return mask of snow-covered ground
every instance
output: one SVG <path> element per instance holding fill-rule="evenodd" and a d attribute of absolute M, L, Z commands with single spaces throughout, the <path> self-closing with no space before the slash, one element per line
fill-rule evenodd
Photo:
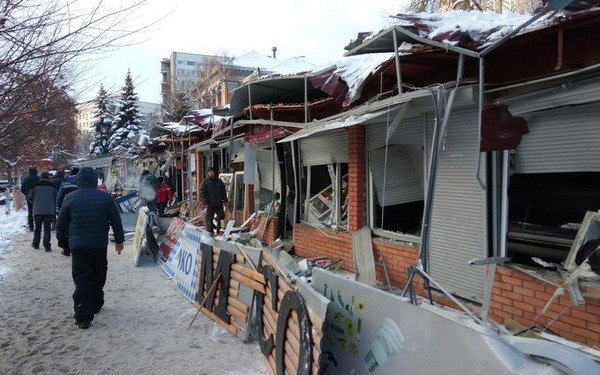
<path fill-rule="evenodd" d="M 26 224 L 27 220 L 27 212 L 26 208 L 18 211 L 11 209 L 11 213 L 7 216 L 5 213 L 4 207 L 0 207 L 0 276 L 8 272 L 9 268 L 4 265 L 2 255 L 15 244 L 10 238 L 14 236 L 26 232 L 27 228 Z"/>

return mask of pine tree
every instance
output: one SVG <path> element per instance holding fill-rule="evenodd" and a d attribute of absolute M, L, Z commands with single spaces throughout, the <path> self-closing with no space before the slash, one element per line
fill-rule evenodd
<path fill-rule="evenodd" d="M 111 136 L 111 129 L 113 121 L 113 109 L 106 91 L 101 84 L 98 95 L 94 101 L 96 108 L 94 112 L 94 116 L 96 119 L 92 125 L 93 139 L 89 146 L 89 153 L 94 157 L 99 157 L 108 154 L 109 150 L 109 140 Z"/>
<path fill-rule="evenodd" d="M 111 153 L 120 152 L 129 152 L 134 144 L 133 138 L 142 131 L 140 115 L 137 105 L 138 98 L 135 92 L 130 72 L 128 71 L 118 104 L 119 108 L 111 128 L 111 134 L 108 148 Z"/>

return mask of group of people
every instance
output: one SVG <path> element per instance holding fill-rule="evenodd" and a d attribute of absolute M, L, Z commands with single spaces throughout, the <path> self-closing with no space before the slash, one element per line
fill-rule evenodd
<path fill-rule="evenodd" d="M 103 288 L 106 282 L 108 235 L 109 227 L 112 227 L 116 244 L 115 251 L 119 254 L 123 251 L 124 233 L 118 208 L 110 195 L 98 183 L 98 174 L 93 168 L 85 167 L 80 170 L 73 168 L 66 179 L 60 170 L 51 178 L 49 172 L 43 172 L 38 176 L 37 168 L 30 168 L 29 175 L 22 182 L 21 190 L 27 198 L 28 216 L 28 226 L 34 233 L 32 245 L 33 249 L 39 249 L 42 226 L 44 230 L 43 244 L 46 251 L 51 252 L 51 226 L 58 212 L 56 223 L 56 234 L 59 247 L 63 248 L 62 254 L 71 255 L 72 265 L 72 275 L 76 289 L 73 294 L 75 323 L 82 329 L 88 329 L 94 317 L 101 309 L 104 303 Z"/>
<path fill-rule="evenodd" d="M 75 286 L 75 290 L 73 294 L 75 323 L 82 329 L 87 329 L 104 304 L 103 288 L 106 282 L 107 264 L 108 230 L 112 227 L 115 240 L 115 251 L 120 255 L 123 249 L 124 233 L 119 211 L 115 202 L 102 183 L 99 186 L 97 173 L 93 168 L 85 167 L 80 170 L 74 167 L 66 178 L 62 171 L 56 172 L 52 178 L 46 170 L 39 175 L 36 168 L 29 168 L 29 174 L 22 182 L 21 191 L 27 197 L 28 217 L 28 228 L 35 233 L 32 244 L 33 249 L 39 249 L 41 234 L 43 227 L 43 246 L 47 252 L 51 252 L 51 225 L 56 220 L 56 235 L 59 247 L 63 249 L 62 254 L 71 256 L 72 264 L 72 275 Z M 201 188 L 201 198 L 207 214 L 207 229 L 211 234 L 220 230 L 220 222 L 224 217 L 224 208 L 228 201 L 225 185 L 214 168 L 210 168 Z M 152 209 L 161 214 L 174 196 L 167 180 L 161 177 L 157 178 L 148 171 L 144 171 L 140 180 L 139 195 L 142 202 Z"/>

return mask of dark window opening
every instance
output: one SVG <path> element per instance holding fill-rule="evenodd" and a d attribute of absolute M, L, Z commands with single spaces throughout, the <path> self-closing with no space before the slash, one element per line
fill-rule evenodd
<path fill-rule="evenodd" d="M 509 203 L 508 256 L 512 257 L 513 262 L 531 265 L 538 265 L 530 259 L 537 256 L 543 260 L 559 263 L 565 260 L 576 236 L 581 223 L 587 211 L 597 211 L 600 207 L 600 172 L 586 172 L 574 173 L 522 174 L 516 174 L 510 177 L 509 188 Z"/>
<path fill-rule="evenodd" d="M 377 199 L 373 199 L 375 206 L 375 218 L 374 227 L 383 229 L 389 231 L 406 233 L 407 234 L 419 234 L 420 232 L 424 208 L 424 200 L 394 205 L 387 206 L 383 208 L 379 205 Z"/>

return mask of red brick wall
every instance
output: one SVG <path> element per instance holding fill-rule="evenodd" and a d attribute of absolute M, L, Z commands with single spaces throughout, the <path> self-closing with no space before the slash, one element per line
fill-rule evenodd
<path fill-rule="evenodd" d="M 543 310 L 545 306 L 555 292 L 556 287 L 537 279 L 522 272 L 508 267 L 498 267 L 493 290 L 493 294 L 490 309 L 490 316 L 500 323 L 506 318 L 510 318 L 528 327 L 535 321 L 537 326 L 542 327 L 548 326 L 547 331 L 558 335 L 570 340 L 582 343 L 592 347 L 600 348 L 600 300 L 592 298 L 585 298 L 585 304 L 573 308 L 568 292 L 556 298 L 544 314 Z M 600 290 L 583 286 L 579 289 L 584 293 L 598 294 Z"/>
<path fill-rule="evenodd" d="M 349 128 L 348 139 L 349 158 L 348 171 L 349 176 L 348 181 L 349 187 L 348 191 L 349 197 L 348 214 L 348 231 L 353 232 L 363 227 L 366 222 L 366 162 L 365 155 L 366 149 L 365 130 L 363 125 L 356 125 Z"/>
<path fill-rule="evenodd" d="M 244 207 L 245 217 L 248 218 L 255 212 L 254 207 L 254 185 L 250 184 L 246 184 L 246 190 L 244 203 Z"/>
<path fill-rule="evenodd" d="M 266 218 L 266 215 L 262 215 L 258 220 L 258 224 L 257 224 L 260 229 L 256 237 L 261 239 L 268 245 L 275 241 L 277 238 L 277 218 L 270 218 L 268 223 L 266 229 L 264 229 L 264 236 L 263 234 L 263 230 Z"/>

